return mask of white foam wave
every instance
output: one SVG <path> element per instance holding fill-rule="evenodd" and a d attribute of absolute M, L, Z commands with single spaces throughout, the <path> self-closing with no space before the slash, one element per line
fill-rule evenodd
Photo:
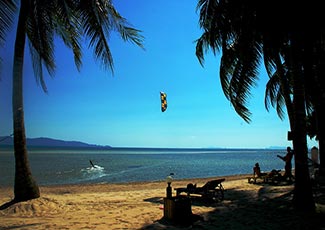
<path fill-rule="evenodd" d="M 104 167 L 97 165 L 93 165 L 95 166 L 88 167 L 80 170 L 83 175 L 84 179 L 91 179 L 91 180 L 95 179 L 100 178 L 106 175 Z"/>

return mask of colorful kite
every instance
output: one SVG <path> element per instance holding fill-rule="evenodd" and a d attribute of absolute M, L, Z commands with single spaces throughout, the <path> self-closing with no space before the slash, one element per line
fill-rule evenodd
<path fill-rule="evenodd" d="M 162 92 L 160 92 L 161 104 L 161 111 L 164 112 L 167 108 L 167 97 L 166 93 Z"/>

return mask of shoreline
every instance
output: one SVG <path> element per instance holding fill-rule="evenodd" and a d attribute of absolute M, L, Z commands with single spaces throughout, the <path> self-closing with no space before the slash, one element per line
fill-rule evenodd
<path fill-rule="evenodd" d="M 161 181 L 147 182 L 84 184 L 40 186 L 41 197 L 28 201 L 14 204 L 4 210 L 0 210 L 0 229 L 31 229 L 35 230 L 48 229 L 69 229 L 73 230 L 86 229 L 96 229 L 100 230 L 113 229 L 179 229 L 179 227 L 163 222 L 163 199 L 166 195 L 166 181 Z M 291 207 L 293 185 L 274 186 L 265 184 L 249 184 L 246 178 L 252 174 L 245 174 L 207 178 L 199 178 L 179 180 L 175 179 L 172 183 L 174 197 L 176 194 L 173 188 L 184 187 L 189 183 L 196 183 L 200 187 L 209 180 L 222 178 L 226 179 L 223 183 L 225 197 L 223 201 L 215 203 L 208 203 L 197 200 L 192 201 L 192 213 L 201 216 L 201 220 L 188 227 L 182 227 L 182 229 L 249 229 L 253 228 L 274 229 L 299 227 L 304 226 L 308 229 L 320 229 L 325 227 L 320 221 L 325 217 L 325 204 L 317 204 L 318 211 L 316 216 L 306 217 L 297 215 Z M 13 188 L 7 187 L 0 187 L 0 205 L 9 202 L 13 197 Z M 281 215 L 280 219 L 276 221 L 269 217 L 276 217 Z"/>
<path fill-rule="evenodd" d="M 74 187 L 87 186 L 91 186 L 112 185 L 122 185 L 120 186 L 127 185 L 138 185 L 152 183 L 166 183 L 165 180 L 154 180 L 152 181 L 142 181 L 122 182 L 109 182 L 89 183 L 77 183 L 57 184 L 39 185 L 39 188 L 43 188 L 48 189 L 52 188 L 69 187 L 73 188 Z M 231 180 L 235 180 L 245 178 L 252 176 L 252 174 L 238 174 L 234 175 L 214 176 L 213 177 L 187 178 L 181 179 L 173 178 L 173 184 L 175 183 L 182 182 L 186 182 L 190 183 L 194 181 L 199 181 L 199 182 L 213 179 L 224 178 L 229 181 Z M 2 189 L 8 190 L 13 189 L 13 186 L 6 185 L 2 185 L 1 187 L 0 185 L 0 194 Z"/>

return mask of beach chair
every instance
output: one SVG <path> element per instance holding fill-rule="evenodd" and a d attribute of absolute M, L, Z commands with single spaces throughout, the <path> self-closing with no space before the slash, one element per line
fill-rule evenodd
<path fill-rule="evenodd" d="M 225 178 L 220 178 L 222 179 L 217 179 L 208 181 L 208 182 L 201 187 L 197 187 L 195 183 L 195 185 L 191 184 L 188 184 L 186 188 L 175 188 L 176 192 L 176 196 L 180 196 L 181 194 L 182 193 L 186 193 L 188 197 L 191 197 L 191 195 L 199 195 L 204 199 L 210 199 L 216 201 L 220 201 L 224 199 L 224 187 L 222 186 L 222 182 L 225 181 Z"/>
<path fill-rule="evenodd" d="M 264 183 L 267 182 L 267 175 L 253 175 L 253 176 L 246 178 L 248 179 L 248 183 L 252 183 L 255 184 L 259 181 Z"/>
<path fill-rule="evenodd" d="M 273 169 L 270 173 L 256 174 L 253 175 L 253 176 L 246 178 L 248 179 L 248 183 L 252 183 L 255 184 L 259 181 L 265 183 L 275 184 L 281 182 L 283 179 L 283 177 L 280 172 L 281 172 L 281 170 L 277 170 Z"/>

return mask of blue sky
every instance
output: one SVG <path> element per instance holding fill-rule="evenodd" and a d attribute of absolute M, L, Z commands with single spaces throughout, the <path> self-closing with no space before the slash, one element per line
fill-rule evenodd
<path fill-rule="evenodd" d="M 220 55 L 215 56 L 211 53 L 207 55 L 204 67 L 200 65 L 195 55 L 195 40 L 201 35 L 196 8 L 197 0 L 166 0 L 162 1 L 138 0 L 115 1 L 115 8 L 136 28 L 141 30 L 144 37 L 144 50 L 132 44 L 123 42 L 116 34 L 111 36 L 110 45 L 114 60 L 114 75 L 108 71 L 104 71 L 93 57 L 92 51 L 85 46 L 82 70 L 78 72 L 74 65 L 72 55 L 59 40 L 56 44 L 56 61 L 57 67 L 55 78 L 45 77 L 48 89 L 47 94 L 37 85 L 33 75 L 29 53 L 26 54 L 24 73 L 24 101 L 26 133 L 28 137 L 47 137 L 66 140 L 73 140 L 102 145 L 110 145 L 116 147 L 197 147 L 260 148 L 292 145 L 287 139 L 288 120 L 280 121 L 274 110 L 267 112 L 264 106 L 264 94 L 267 77 L 262 67 L 258 86 L 253 90 L 249 105 L 252 115 L 250 124 L 245 123 L 235 112 L 229 101 L 225 97 L 220 87 L 219 74 Z M 3 59 L 0 86 L 0 136 L 12 134 L 11 87 L 12 56 L 13 50 L 13 36 L 9 35 L 7 46 L 0 48 Z M 168 107 L 164 113 L 160 109 L 160 91 L 167 93 Z M 317 143 L 308 139 L 309 149 Z"/>

